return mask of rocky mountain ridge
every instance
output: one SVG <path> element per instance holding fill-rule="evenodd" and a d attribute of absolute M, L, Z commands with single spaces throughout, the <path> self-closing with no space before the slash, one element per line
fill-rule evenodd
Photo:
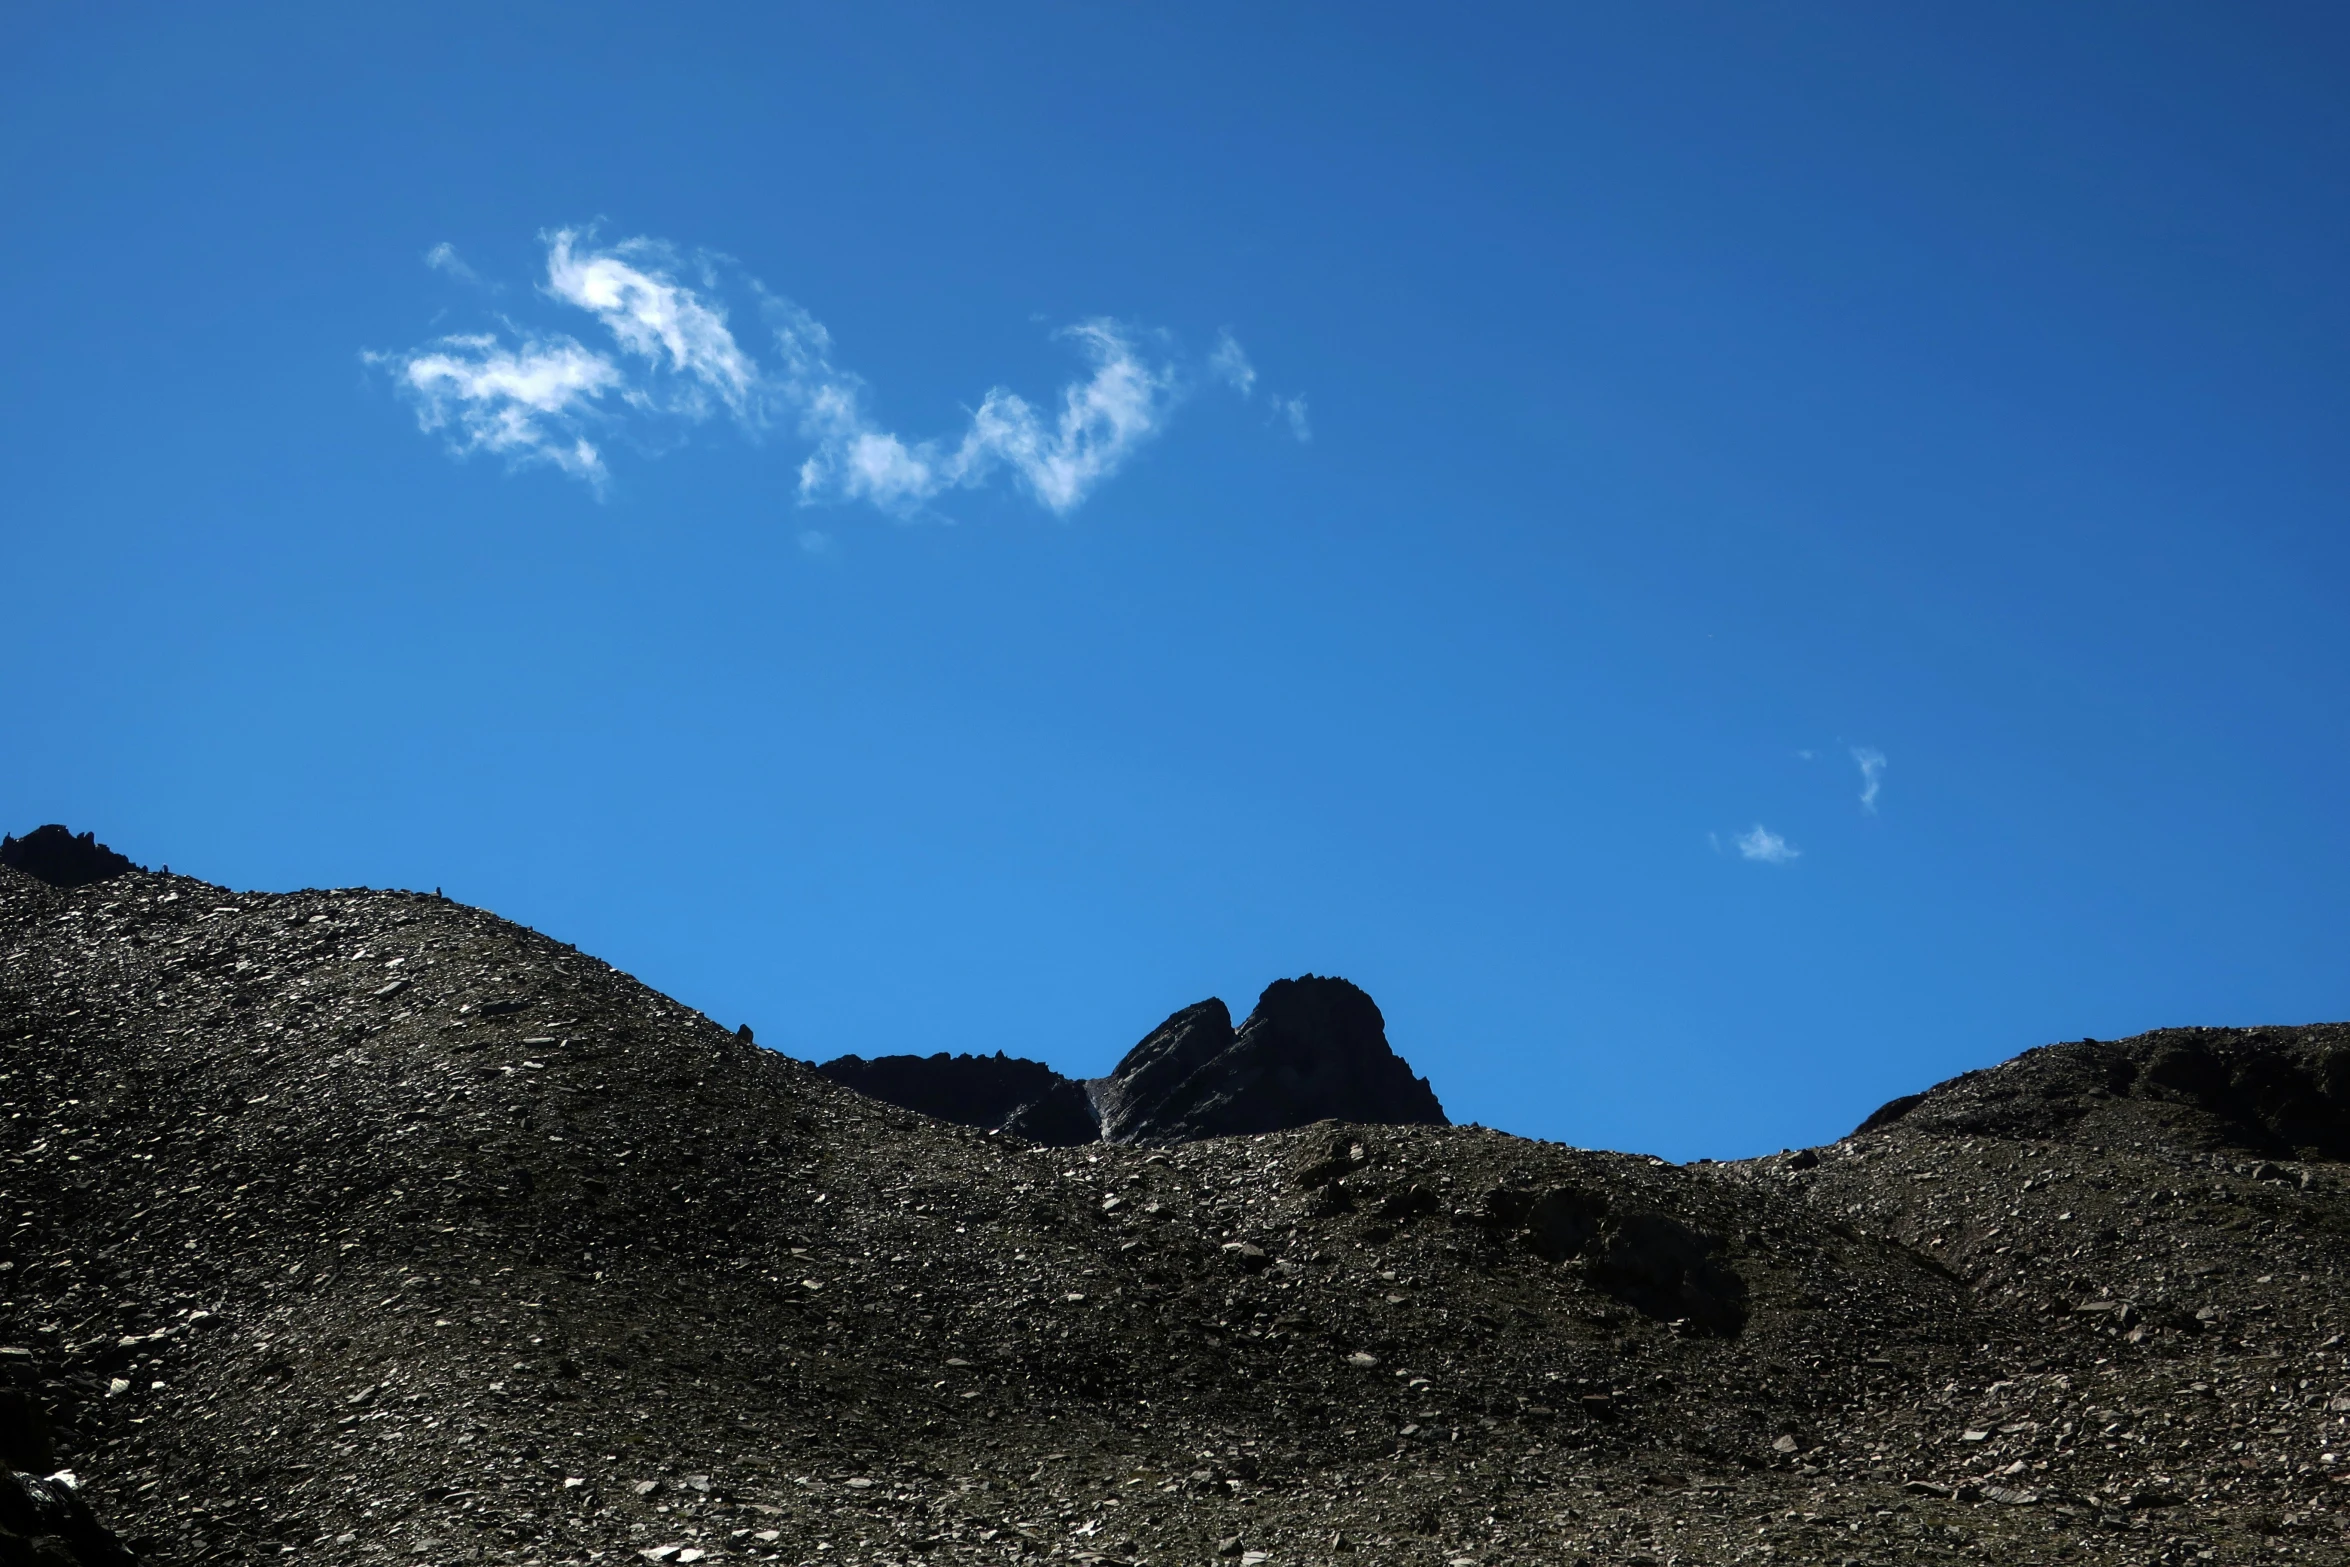
<path fill-rule="evenodd" d="M 866 1095 L 960 1125 L 1000 1130 L 1057 1147 L 1100 1141 L 1153 1145 L 1291 1130 L 1322 1120 L 1391 1125 L 1449 1125 L 1433 1090 L 1392 1050 L 1376 1003 L 1348 980 L 1308 975 L 1268 985 L 1248 1019 L 1236 1030 L 1224 1003 L 1215 997 L 1180 1010 L 1142 1039 L 1106 1077 L 1080 1081 L 1065 1077 L 1041 1063 L 1002 1055 L 844 1056 L 820 1064 L 817 1071 Z"/>
<path fill-rule="evenodd" d="M 2350 1217 L 2331 1074 L 2342 1028 L 2181 1032 L 2036 1052 L 1943 1086 L 1834 1145 L 1756 1160 L 1678 1165 L 1465 1128 L 1330 1122 L 1260 1134 L 1054 1148 L 927 1118 L 852 1092 L 551 939 L 433 896 L 349 888 L 257 895 L 134 870 L 68 889 L 0 868 L 0 1377 L 97 1517 L 149 1562 L 1190 1563 L 2183 1563 L 2342 1560 Z"/>

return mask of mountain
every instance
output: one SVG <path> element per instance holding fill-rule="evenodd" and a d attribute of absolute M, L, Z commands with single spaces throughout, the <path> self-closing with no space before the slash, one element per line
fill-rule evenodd
<path fill-rule="evenodd" d="M 1417 1077 L 1386 1041 L 1383 1018 L 1369 996 L 1346 980 L 1309 975 L 1273 982 L 1237 1031 L 1222 1000 L 1213 997 L 1175 1013 L 1133 1048 L 1107 1077 L 1080 1082 L 1026 1059 L 970 1055 L 839 1057 L 817 1067 L 823 1075 L 872 1097 L 956 1124 L 1010 1132 L 1033 1141 L 1064 1147 L 1094 1141 L 1163 1145 L 1214 1137 L 1294 1130 L 1324 1119 L 1383 1125 L 1447 1125 L 1447 1118 L 1426 1079 Z"/>
<path fill-rule="evenodd" d="M 1109 1077 L 1092 1086 L 1107 1140 L 1123 1143 L 1156 1144 L 1291 1130 L 1325 1118 L 1384 1125 L 1447 1125 L 1447 1119 L 1430 1085 L 1393 1052 L 1385 1036 L 1383 1017 L 1369 996 L 1346 980 L 1309 975 L 1268 985 L 1248 1019 L 1235 1031 L 1223 1002 L 1214 998 L 1176 1013 L 1129 1052 Z"/>
<path fill-rule="evenodd" d="M 2350 1223 L 2334 1072 L 2343 1027 L 2201 1031 L 2053 1047 L 1941 1086 L 1833 1146 L 1687 1166 L 1454 1126 L 1327 1122 L 1254 1134 L 1054 1147 L 930 1118 L 853 1092 L 552 939 L 437 897 L 357 888 L 250 894 L 133 868 L 72 888 L 0 868 L 0 1158 L 10 1226 L 0 1260 L 0 1372 L 17 1398 L 12 1457 L 71 1470 L 73 1497 L 150 1562 L 1458 1563 L 2340 1561 Z"/>

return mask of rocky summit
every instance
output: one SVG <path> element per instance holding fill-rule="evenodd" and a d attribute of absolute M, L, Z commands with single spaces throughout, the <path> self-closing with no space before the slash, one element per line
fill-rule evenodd
<path fill-rule="evenodd" d="M 138 869 L 128 858 L 97 842 L 93 831 L 75 835 L 62 824 L 49 824 L 34 829 L 23 837 L 0 836 L 0 866 L 17 870 L 51 886 L 69 888 L 87 885 Z"/>
<path fill-rule="evenodd" d="M 1448 1121 L 1432 1089 L 1389 1047 L 1381 1014 L 1368 995 L 1344 979 L 1309 976 L 1270 984 L 1246 1021 L 1235 1031 L 1223 1002 L 1214 998 L 1176 1013 L 1129 1052 L 1109 1077 L 1092 1085 L 1105 1139 L 1120 1143 L 1157 1144 L 1290 1130 L 1324 1119 L 1391 1125 L 1445 1125 Z"/>
<path fill-rule="evenodd" d="M 1311 976 L 1273 982 L 1237 1031 L 1225 1004 L 1215 997 L 1178 1011 L 1137 1044 L 1107 1077 L 1079 1082 L 1041 1063 L 1002 1055 L 844 1056 L 821 1064 L 820 1073 L 861 1093 L 956 1124 L 1013 1133 L 1031 1141 L 1061 1146 L 1095 1141 L 1163 1145 L 1205 1138 L 1293 1130 L 1323 1120 L 1389 1125 L 1448 1125 L 1434 1091 L 1389 1047 L 1379 1009 L 1361 989 L 1342 979 Z"/>
<path fill-rule="evenodd" d="M 1477 1564 L 2341 1562 L 2350 1411 L 2343 1027 L 2184 1031 L 2043 1049 L 1896 1104 L 1838 1143 L 1751 1160 L 1680 1165 L 1464 1127 L 1337 1120 L 1226 1134 L 1186 1109 L 1159 1139 L 1052 1145 L 913 1113 L 767 1050 L 561 942 L 434 896 L 354 889 L 248 894 L 135 868 L 73 887 L 0 868 L 0 1384 L 12 1489 L 0 1491 L 0 1562 L 160 1562 Z M 1261 1003 L 1268 1030 L 1367 1028 L 1342 992 Z M 1205 1013 L 1160 1044 L 1178 1066 L 1244 1048 Z M 1297 1090 L 1219 1073 L 1238 1118 Z"/>

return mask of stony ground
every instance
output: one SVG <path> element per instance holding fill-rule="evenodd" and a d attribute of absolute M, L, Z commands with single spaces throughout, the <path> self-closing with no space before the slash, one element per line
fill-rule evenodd
<path fill-rule="evenodd" d="M 142 872 L 63 892 L 0 869 L 0 1374 L 49 1411 L 56 1457 L 100 1515 L 153 1562 L 1470 1563 L 2340 1561 L 2350 1367 L 2342 1336 L 2350 1195 L 2306 1104 L 2280 1121 L 2119 1071 L 2178 1040 L 2044 1051 L 1950 1086 L 1878 1129 L 1803 1155 L 1692 1167 L 1531 1142 L 1487 1130 L 1320 1127 L 1167 1148 L 1032 1148 L 867 1102 L 557 942 L 437 898 L 355 890 L 255 896 Z M 2332 1061 L 2341 1031 L 2226 1037 L 2231 1059 Z"/>

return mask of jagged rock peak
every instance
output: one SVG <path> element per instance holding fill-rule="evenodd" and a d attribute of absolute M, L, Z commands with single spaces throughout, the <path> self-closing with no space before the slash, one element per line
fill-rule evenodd
<path fill-rule="evenodd" d="M 998 1052 L 990 1056 L 941 1052 L 927 1057 L 908 1054 L 866 1059 L 851 1053 L 820 1064 L 815 1069 L 832 1080 L 865 1095 L 951 1123 L 1008 1132 L 1035 1143 L 1062 1146 L 1098 1141 L 1099 1129 L 1085 1089 L 1043 1063 Z"/>
<path fill-rule="evenodd" d="M 1344 979 L 1309 975 L 1273 982 L 1237 1030 L 1225 1002 L 1212 997 L 1176 1012 L 1135 1046 L 1106 1077 L 1078 1083 L 1040 1062 L 1003 1055 L 843 1056 L 816 1067 L 823 1075 L 865 1095 L 956 1124 L 1001 1130 L 1037 1143 L 1065 1146 L 1095 1141 L 1159 1144 L 1283 1131 L 1326 1119 L 1371 1124 L 1450 1124 L 1433 1091 L 1388 1045 L 1381 1011 L 1367 994 Z"/>
<path fill-rule="evenodd" d="M 97 842 L 92 831 L 77 836 L 61 823 L 37 827 L 23 837 L 0 836 L 0 864 L 20 871 L 54 887 L 75 888 L 141 869 L 126 857 Z"/>
<path fill-rule="evenodd" d="M 1090 1084 L 1105 1139 L 1125 1143 L 1166 1143 L 1285 1130 L 1326 1118 L 1370 1124 L 1450 1124 L 1433 1090 L 1389 1047 L 1380 1010 L 1367 994 L 1345 979 L 1308 975 L 1273 982 L 1236 1031 L 1221 1000 L 1208 1000 L 1174 1014 L 1128 1053 L 1111 1075 Z"/>

